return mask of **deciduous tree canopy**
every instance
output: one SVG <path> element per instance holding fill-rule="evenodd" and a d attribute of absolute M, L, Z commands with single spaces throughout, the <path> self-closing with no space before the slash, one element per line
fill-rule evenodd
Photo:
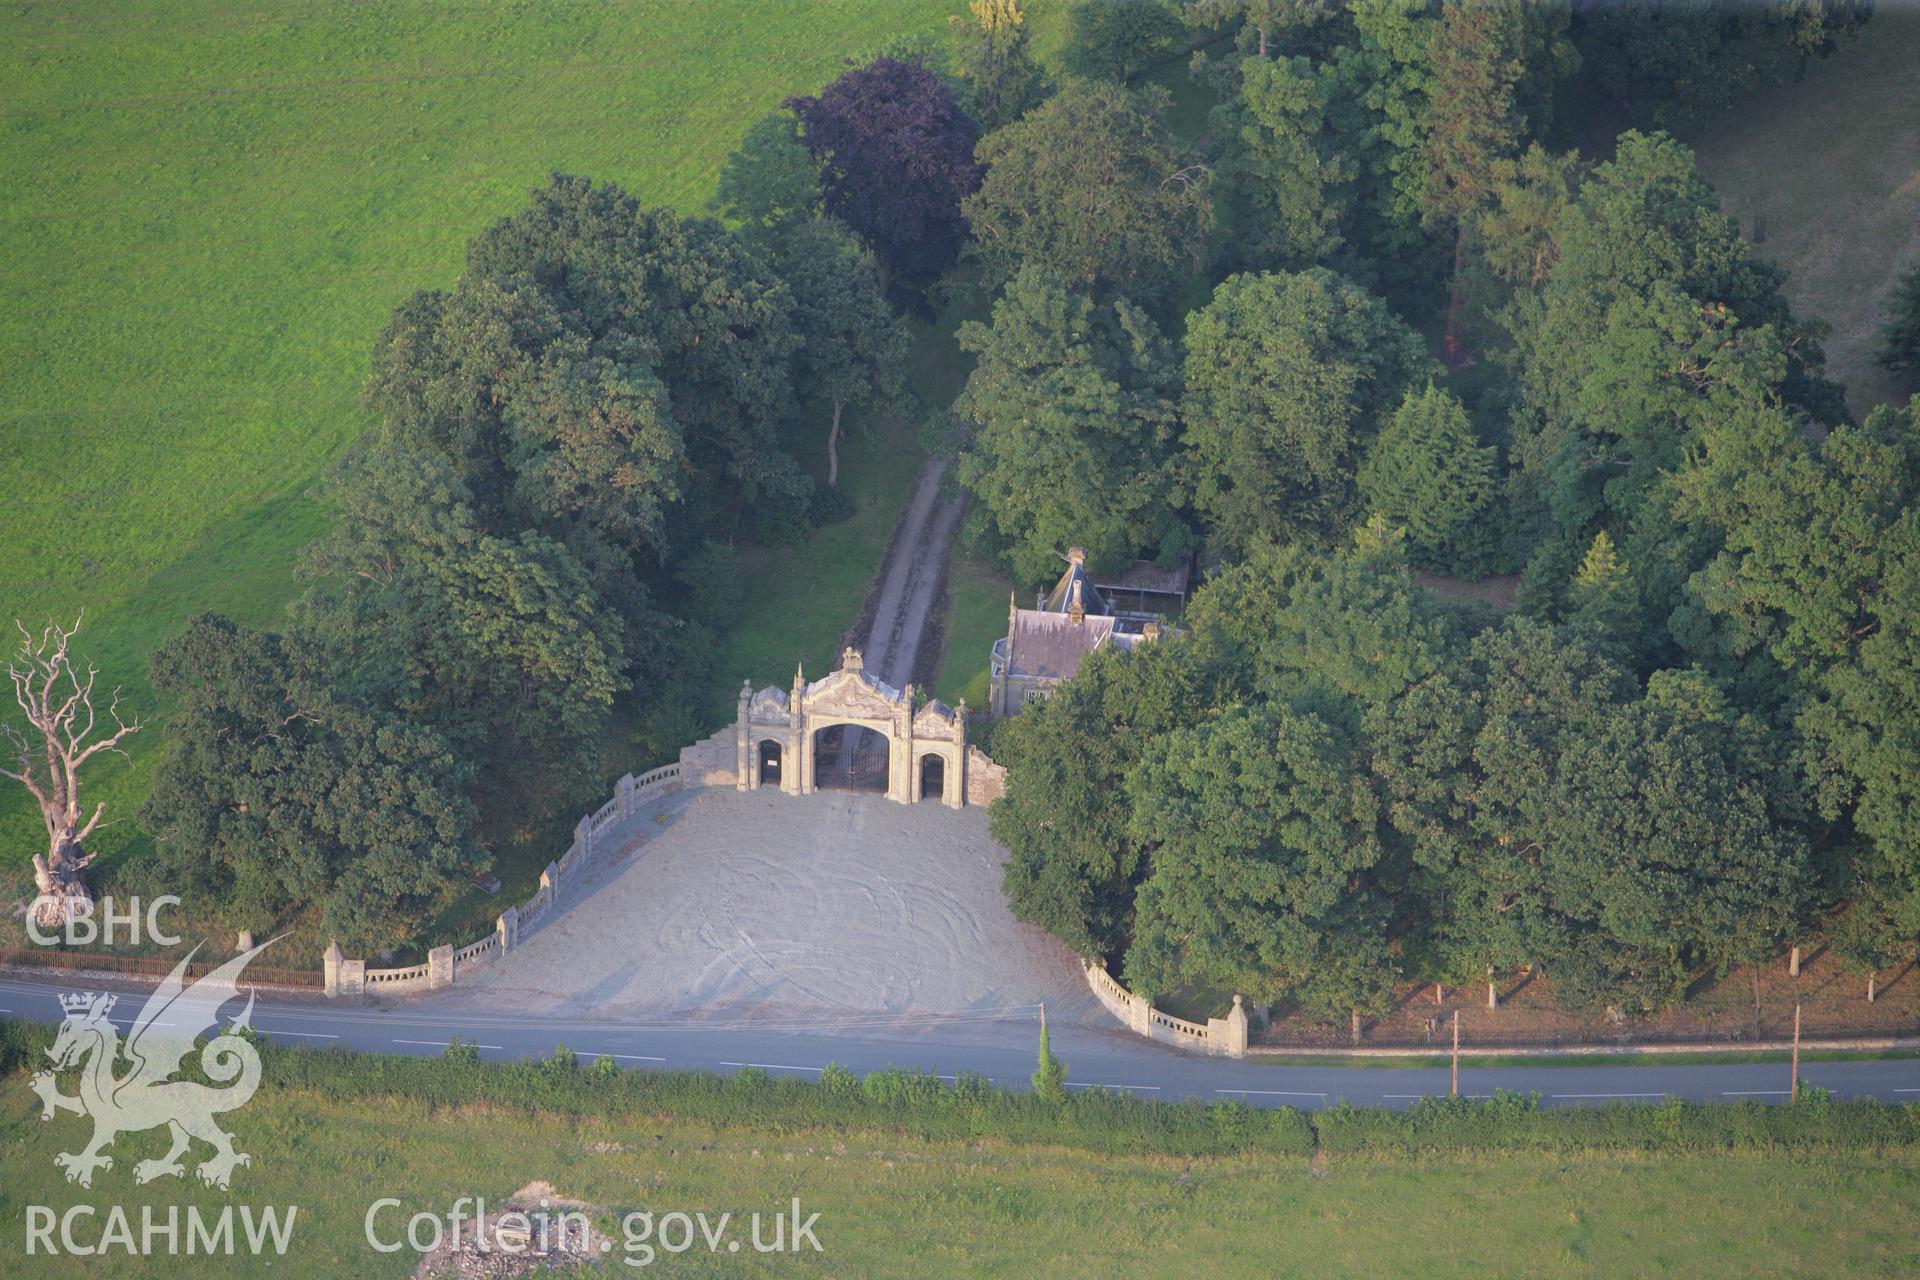
<path fill-rule="evenodd" d="M 699 698 L 728 612 L 734 540 L 788 541 L 853 506 L 834 488 L 847 418 L 891 423 L 920 404 L 907 388 L 908 331 L 889 308 L 985 296 L 983 322 L 949 316 L 911 345 L 917 370 L 955 322 L 954 474 L 970 490 L 971 533 L 1029 588 L 1058 574 L 1056 554 L 1079 545 L 1098 568 L 1199 550 L 1205 579 L 1176 626 L 1104 645 L 1049 700 L 994 728 L 1011 907 L 1150 993 L 1240 993 L 1336 1018 L 1387 1008 L 1395 982 L 1491 979 L 1532 965 L 1564 1000 L 1633 1013 L 1838 918 L 1839 951 L 1869 974 L 1910 953 L 1920 931 L 1920 405 L 1878 407 L 1858 426 L 1823 371 L 1820 322 L 1794 316 L 1782 272 L 1755 256 L 1688 151 L 1661 132 L 1587 140 L 1596 94 L 1647 127 L 1703 118 L 1745 87 L 1794 73 L 1866 21 L 1856 0 L 1083 0 L 1073 6 L 1058 88 L 1034 57 L 1020 0 L 972 0 L 948 46 L 909 32 L 753 126 L 722 168 L 711 205 L 726 221 L 646 208 L 617 185 L 556 176 L 472 241 L 459 278 L 407 299 L 380 336 L 366 399 L 380 423 L 349 451 L 328 485 L 337 520 L 302 566 L 312 580 L 278 631 L 203 616 L 154 657 L 154 682 L 180 709 L 144 819 L 179 870 L 221 902 L 231 925 L 305 917 L 358 948 L 416 942 L 511 825 L 516 834 L 600 791 L 616 712 L 623 730 L 668 750 L 711 728 Z M 1920 284 L 1897 288 L 1881 358 L 1915 368 Z M 1517 609 L 1443 602 L 1509 585 L 1458 582 L 1523 565 Z M 1578 103 L 1590 167 L 1547 130 L 1552 106 Z M 1157 83 L 1197 43 L 1195 100 Z M 44 802 L 77 873 L 84 827 Z"/>
<path fill-rule="evenodd" d="M 958 460 L 957 474 L 981 503 L 982 514 L 1022 580 L 1038 580 L 1057 570 L 1058 556 L 1073 545 L 1085 548 L 1095 564 L 1119 564 L 1173 536 L 1169 498 L 1178 368 L 1170 348 L 1150 319 L 1126 301 L 1103 307 L 1031 265 L 1022 269 L 995 304 L 991 325 L 963 324 L 959 344 L 978 360 L 955 409 L 973 432 Z"/>
<path fill-rule="evenodd" d="M 487 858 L 469 845 L 476 809 L 463 793 L 473 776 L 447 739 L 425 724 L 380 715 L 341 696 L 335 671 L 313 660 L 313 651 L 300 640 L 242 628 L 216 615 L 202 615 L 152 657 L 154 686 L 178 702 L 166 732 L 166 759 L 140 817 L 154 832 L 176 893 L 189 887 L 207 894 L 234 928 L 255 929 L 313 903 L 321 907 L 324 928 L 352 946 L 392 946 L 410 941 L 427 906 L 457 872 L 485 870 Z"/>
<path fill-rule="evenodd" d="M 1129 817 L 1123 789 L 1129 771 L 1157 747 L 1156 736 L 1193 723 L 1245 686 L 1244 671 L 1216 645 L 1150 645 L 1126 659 L 1111 649 L 1095 653 L 1056 695 L 1006 724 L 995 740 L 995 750 L 1010 767 L 1008 792 L 990 811 L 991 832 L 1011 852 L 1003 883 L 1014 915 L 1049 930 L 1089 959 L 1119 954 L 1131 929 L 1134 889 L 1147 870 L 1142 851 L 1129 834 Z"/>
<path fill-rule="evenodd" d="M 801 140 L 798 118 L 785 108 L 768 114 L 751 127 L 723 165 L 710 207 L 735 223 L 763 230 L 774 230 L 811 217 L 822 209 L 821 165 Z"/>
<path fill-rule="evenodd" d="M 1189 317 L 1182 418 L 1194 476 L 1194 501 L 1221 546 L 1242 551 L 1264 540 L 1337 533 L 1354 514 L 1354 467 L 1382 421 L 1429 364 L 1418 339 L 1381 301 L 1342 276 L 1318 268 L 1295 274 L 1236 275 L 1221 283 L 1209 304 Z"/>
<path fill-rule="evenodd" d="M 1030 55 L 1030 32 L 1019 0 L 969 0 L 969 17 L 953 16 L 950 21 L 958 48 L 954 70 L 966 89 L 966 109 L 987 133 L 1014 121 L 1045 99 L 1053 87 L 1045 69 Z"/>
<path fill-rule="evenodd" d="M 795 327 L 805 337 L 796 354 L 796 391 L 828 413 L 827 484 L 838 484 L 837 441 L 844 435 L 843 414 L 848 408 L 902 411 L 906 397 L 905 366 L 909 336 L 886 302 L 873 256 L 835 218 L 816 217 L 798 223 L 770 240 L 774 266 L 793 294 Z"/>
<path fill-rule="evenodd" d="M 983 139 L 977 151 L 987 175 L 964 207 L 980 256 L 996 279 L 1008 279 L 1022 264 L 1042 268 L 1075 288 L 1108 300 L 1118 296 L 1154 308 L 1183 287 L 1202 259 L 1211 218 L 1210 172 L 1183 157 L 1161 121 L 1165 95 L 1130 91 L 1114 83 L 1072 82 L 1022 119 Z"/>
<path fill-rule="evenodd" d="M 1237 94 L 1214 109 L 1215 130 L 1226 137 L 1224 177 L 1238 231 L 1235 257 L 1249 268 L 1298 270 L 1322 263 L 1342 245 L 1341 223 L 1347 212 L 1354 166 L 1339 148 L 1327 116 L 1336 90 L 1329 76 L 1303 57 L 1284 59 L 1248 59 L 1241 64 Z"/>
<path fill-rule="evenodd" d="M 1155 64 L 1168 60 L 1178 52 L 1187 34 L 1180 16 L 1165 0 L 1076 0 L 1070 11 L 1071 36 L 1063 59 L 1068 71 L 1084 77 L 1125 83 Z"/>
<path fill-rule="evenodd" d="M 1391 989 L 1383 904 L 1377 898 L 1373 877 L 1383 857 L 1376 798 L 1362 774 L 1353 769 L 1349 747 L 1311 714 L 1232 707 L 1201 724 L 1169 734 L 1129 777 L 1133 836 L 1150 850 L 1152 872 L 1139 887 L 1135 936 L 1125 965 L 1128 985 L 1148 995 L 1189 984 L 1243 992 L 1264 1002 L 1288 993 L 1317 1014 L 1382 1006 Z M 1339 978 L 1369 970 L 1375 979 L 1359 992 Z"/>
<path fill-rule="evenodd" d="M 1872 10 L 1871 0 L 1774 0 L 1770 3 L 1747 3 L 1743 0 L 1623 0 L 1605 5 L 1583 6 L 1574 33 L 1588 76 L 1643 125 L 1674 126 L 1694 123 L 1727 106 L 1741 92 L 1758 83 L 1800 75 L 1810 60 L 1836 50 L 1840 40 L 1857 32 Z"/>
<path fill-rule="evenodd" d="M 743 230 L 642 207 L 617 187 L 560 176 L 471 243 L 466 271 L 449 290 L 417 293 L 397 310 L 375 352 L 367 399 L 383 421 L 349 453 L 328 488 L 341 518 L 304 559 L 314 583 L 284 634 L 244 632 L 216 619 L 200 623 L 157 661 L 156 682 L 198 700 L 176 726 L 148 817 L 182 851 L 215 832 L 218 892 L 251 927 L 316 907 L 343 940 L 389 943 L 406 939 L 459 869 L 485 865 L 484 833 L 508 815 L 522 823 L 599 790 L 601 740 L 616 697 L 627 696 L 637 719 L 684 720 L 707 655 L 686 565 L 711 565 L 716 532 L 788 537 L 806 527 L 812 485 L 795 461 L 802 407 L 816 407 L 837 432 L 842 409 L 896 400 L 906 338 L 878 292 L 872 260 L 838 225 L 811 211 L 806 155 L 777 116 L 745 146 L 724 200 Z M 418 781 L 411 791 L 392 780 L 409 769 Z"/>

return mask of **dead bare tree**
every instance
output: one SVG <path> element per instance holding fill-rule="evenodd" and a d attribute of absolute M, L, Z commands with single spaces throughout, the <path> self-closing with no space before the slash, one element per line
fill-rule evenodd
<path fill-rule="evenodd" d="M 17 769 L 0 767 L 0 775 L 21 782 L 39 805 L 48 836 L 49 850 L 32 858 L 40 897 L 34 912 L 39 924 L 52 928 L 91 911 L 93 900 L 82 873 L 92 858 L 84 852 L 84 843 L 98 827 L 105 807 L 102 802 L 82 826 L 80 768 L 95 755 L 109 751 L 124 755 L 119 743 L 141 728 L 141 720 L 123 721 L 119 709 L 119 688 L 114 690 L 107 713 L 115 727 L 97 726 L 93 695 L 98 670 L 87 662 L 82 673 L 69 650 L 82 622 L 78 617 L 70 629 L 51 622 L 37 639 L 16 619 L 22 642 L 8 669 L 16 700 L 26 717 L 27 731 L 7 722 L 0 729 L 17 753 Z"/>

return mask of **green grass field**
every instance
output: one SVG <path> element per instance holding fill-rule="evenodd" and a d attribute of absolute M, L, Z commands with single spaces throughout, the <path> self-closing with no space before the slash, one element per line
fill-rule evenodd
<path fill-rule="evenodd" d="M 883 1132 L 724 1130 L 665 1116 L 637 1122 L 508 1113 L 497 1108 L 435 1109 L 404 1099 L 350 1105 L 296 1092 L 267 1092 L 229 1120 L 238 1146 L 253 1156 L 229 1195 L 171 1181 L 134 1187 L 129 1164 L 164 1148 L 160 1134 L 126 1135 L 115 1148 L 122 1158 L 86 1192 L 65 1184 L 51 1157 L 82 1142 L 85 1125 L 70 1116 L 47 1126 L 18 1074 L 0 1084 L 0 1251 L 20 1258 L 26 1205 L 122 1204 L 138 1225 L 139 1205 L 299 1205 L 290 1252 L 271 1262 L 156 1258 L 136 1267 L 141 1276 L 405 1277 L 417 1259 L 410 1253 L 376 1255 L 364 1242 L 363 1221 L 372 1200 L 392 1195 L 404 1206 L 377 1219 L 384 1236 L 395 1236 L 413 1212 L 447 1213 L 462 1195 L 500 1201 L 535 1179 L 551 1183 L 557 1195 L 604 1207 L 601 1226 L 635 1210 L 749 1214 L 800 1200 L 806 1214 L 818 1212 L 819 1255 L 660 1255 L 644 1274 L 689 1275 L 1273 1277 L 1278 1276 L 1888 1276 L 1910 1274 L 1920 1252 L 1920 1172 L 1907 1156 L 1828 1157 L 1745 1154 L 1359 1158 L 1123 1156 L 995 1141 L 927 1141 Z M 116 1260 L 40 1256 L 20 1265 L 34 1278 L 133 1273 Z"/>
<path fill-rule="evenodd" d="M 1890 291 L 1900 272 L 1920 265 L 1920 73 L 1920 6 L 1882 3 L 1862 34 L 1828 59 L 1811 64 L 1803 81 L 1757 91 L 1688 137 L 1704 172 L 1750 239 L 1763 231 L 1755 252 L 1789 269 L 1786 292 L 1798 314 L 1824 318 L 1834 330 L 1826 343 L 1829 375 L 1846 384 L 1851 411 L 1862 416 L 1876 404 L 1902 401 L 1920 385 L 1896 378 L 1872 360 Z"/>
<path fill-rule="evenodd" d="M 146 654 L 201 609 L 270 624 L 295 592 L 293 557 L 327 519 L 310 492 L 327 465 L 369 423 L 358 402 L 368 352 L 389 310 L 415 288 L 450 284 L 472 233 L 513 209 L 554 169 L 621 181 L 645 200 L 700 212 L 724 157 L 750 123 L 789 94 L 817 89 L 849 57 L 899 34 L 939 35 L 959 0 L 641 0 L 620 4 L 370 6 L 337 0 L 163 6 L 81 0 L 0 12 L 0 159 L 11 188 L 0 208 L 0 371 L 0 618 L 88 615 L 82 648 L 141 713 L 157 710 L 145 680 Z M 823 664 L 858 607 L 911 469 L 916 439 L 854 433 L 845 464 L 862 514 L 797 550 L 745 555 L 740 627 L 721 657 L 741 674 L 785 676 L 796 657 Z M 88 792 L 128 819 L 160 741 L 158 724 L 133 742 L 130 762 L 104 761 Z M 38 825 L 16 788 L 0 794 L 0 845 L 20 852 L 39 844 Z M 94 841 L 109 860 L 145 838 L 126 820 Z M 1060 5 L 1032 3 L 1042 43 L 1058 41 Z"/>

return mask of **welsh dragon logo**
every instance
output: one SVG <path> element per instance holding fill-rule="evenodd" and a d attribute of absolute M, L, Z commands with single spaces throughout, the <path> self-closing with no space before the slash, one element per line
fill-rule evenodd
<path fill-rule="evenodd" d="M 135 1181 L 143 1184 L 163 1176 L 184 1177 L 182 1158 L 195 1138 L 214 1147 L 213 1155 L 195 1169 L 202 1183 L 227 1190 L 234 1168 L 251 1163 L 213 1117 L 244 1105 L 257 1089 L 262 1067 L 256 1049 L 236 1031 L 248 1026 L 254 1004 L 251 992 L 241 1016 L 223 1030 L 218 1023 L 221 1006 L 237 996 L 237 977 L 270 941 L 236 956 L 190 986 L 182 980 L 194 953 L 184 957 L 147 1000 L 123 1043 L 109 1016 L 117 1000 L 113 994 L 86 992 L 60 996 L 65 1016 L 49 1054 L 55 1070 L 37 1072 L 30 1085 L 43 1101 L 42 1120 L 51 1121 L 59 1110 L 90 1116 L 96 1126 L 91 1140 L 82 1151 L 55 1155 L 68 1181 L 90 1188 L 95 1170 L 112 1168 L 113 1158 L 102 1152 L 119 1134 L 167 1126 L 173 1143 L 164 1157 L 139 1161 L 134 1168 Z M 200 1050 L 198 1066 L 212 1085 L 172 1078 L 206 1032 L 216 1033 Z M 80 1070 L 77 1096 L 59 1093 L 56 1073 L 77 1066 Z"/>

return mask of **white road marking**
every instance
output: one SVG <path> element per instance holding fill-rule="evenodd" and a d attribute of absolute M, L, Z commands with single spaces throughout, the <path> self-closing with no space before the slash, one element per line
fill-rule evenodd
<path fill-rule="evenodd" d="M 1920 1088 L 1897 1088 L 1892 1091 L 1898 1093 L 1920 1093 Z"/>
<path fill-rule="evenodd" d="M 1617 1098 L 1663 1098 L 1669 1096 L 1666 1092 L 1658 1093 L 1591 1093 L 1569 1094 L 1551 1094 L 1550 1097 L 1556 1099 L 1594 1099 Z"/>
<path fill-rule="evenodd" d="M 823 1067 L 799 1066 L 784 1064 L 774 1064 L 751 1062 L 735 1062 L 722 1060 L 721 1065 L 739 1067 L 749 1067 L 770 1070 L 789 1070 L 815 1072 L 824 1071 Z"/>
<path fill-rule="evenodd" d="M 407 1040 L 395 1038 L 392 1042 L 398 1044 L 432 1046 L 445 1048 L 449 1046 L 449 1042 L 413 1040 Z M 502 1050 L 502 1046 L 487 1044 L 475 1044 L 470 1047 L 482 1049 Z"/>
<path fill-rule="evenodd" d="M 1791 1091 L 1787 1090 L 1750 1090 L 1746 1091 L 1722 1091 L 1721 1096 L 1789 1096 Z"/>
<path fill-rule="evenodd" d="M 1306 1097 L 1327 1098 L 1327 1094 L 1319 1092 L 1222 1088 L 1213 1090 L 1217 1093 L 1226 1093 L 1248 1095 Z"/>
<path fill-rule="evenodd" d="M 630 1060 L 664 1062 L 666 1058 L 657 1056 L 613 1053 L 604 1051 L 587 1051 L 581 1050 L 580 1055 L 588 1057 L 607 1057 L 619 1059 Z"/>
<path fill-rule="evenodd" d="M 1101 1088 L 1116 1088 L 1146 1091 L 1160 1091 L 1161 1087 L 1131 1084 L 1114 1084 L 1099 1082 L 1074 1082 L 1068 1081 L 1064 1087 Z"/>
<path fill-rule="evenodd" d="M 288 1030 L 261 1028 L 256 1028 L 266 1034 L 313 1038 L 338 1039 L 337 1035 L 322 1033 L 308 1033 Z"/>

